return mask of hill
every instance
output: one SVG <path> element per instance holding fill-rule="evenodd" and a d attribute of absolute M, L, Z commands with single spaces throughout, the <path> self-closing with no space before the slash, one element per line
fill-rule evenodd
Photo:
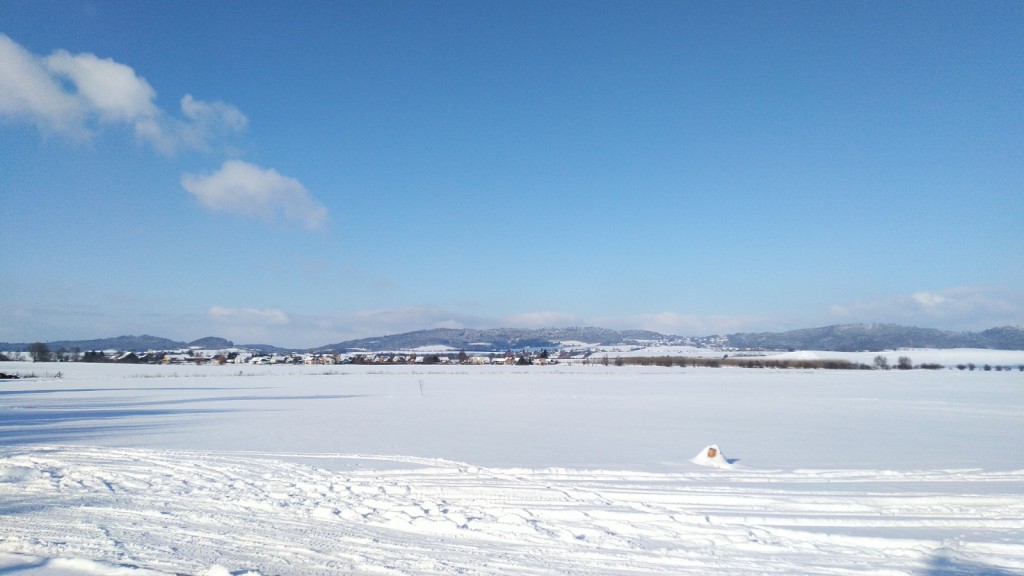
<path fill-rule="evenodd" d="M 633 345 L 639 346 L 670 345 L 720 349 L 859 351 L 876 351 L 903 348 L 974 348 L 1008 350 L 1024 350 L 1024 329 L 1007 326 L 976 332 L 955 332 L 890 324 L 845 324 L 783 332 L 737 333 L 721 336 L 685 337 L 640 330 L 617 330 L 593 327 L 525 329 L 509 328 L 481 329 L 434 329 L 345 341 L 312 348 L 304 351 L 336 353 L 359 351 L 371 352 L 413 349 L 426 346 L 446 346 L 455 350 L 482 351 L 557 348 L 564 342 L 576 342 L 600 346 Z M 140 352 L 151 350 L 174 350 L 192 347 L 208 349 L 238 348 L 273 353 L 300 351 L 266 344 L 235 345 L 229 340 L 212 336 L 189 342 L 184 342 L 146 335 L 87 340 L 64 340 L 45 343 L 52 350 L 114 350 Z M 0 343 L 0 351 L 26 351 L 30 343 Z"/>
<path fill-rule="evenodd" d="M 708 348 L 851 351 L 896 349 L 901 348 L 970 348 L 1024 350 L 1024 330 L 1008 326 L 977 332 L 956 332 L 927 328 L 908 327 L 891 324 L 846 324 L 781 332 L 751 333 L 736 333 L 723 336 L 685 337 L 648 331 L 619 331 L 605 328 L 585 327 L 530 329 L 501 328 L 484 330 L 468 329 L 437 329 L 346 341 L 319 347 L 317 351 L 340 353 L 355 350 L 375 351 L 411 349 L 423 346 L 442 345 L 455 349 L 487 351 L 527 348 L 557 348 L 560 342 L 574 341 L 597 345 L 683 345 Z"/>
<path fill-rule="evenodd" d="M 502 351 L 510 349 L 537 348 L 558 348 L 561 342 L 581 342 L 598 345 L 640 344 L 649 342 L 691 344 L 700 339 L 671 336 L 649 331 L 619 331 L 605 328 L 585 327 L 521 329 L 512 328 L 480 329 L 432 329 L 393 335 L 351 340 L 319 347 L 316 351 L 340 353 L 355 350 L 375 351 L 412 349 L 424 346 L 445 346 L 455 349 L 482 351 Z"/>
<path fill-rule="evenodd" d="M 279 352 L 288 350 L 269 345 L 262 345 L 258 344 L 237 346 L 229 340 L 223 338 L 210 336 L 189 342 L 177 341 L 165 338 L 147 335 L 123 335 L 118 337 L 83 340 L 63 340 L 46 342 L 47 346 L 51 351 L 64 350 L 94 351 L 107 350 L 116 350 L 126 352 L 166 351 L 183 349 L 194 347 L 205 349 L 216 349 L 239 348 L 269 352 Z M 0 343 L 0 350 L 7 351 L 27 351 L 30 343 Z"/>
<path fill-rule="evenodd" d="M 134 336 L 129 334 L 116 337 L 87 340 L 68 340 L 48 342 L 46 346 L 55 351 L 62 348 L 69 350 L 77 348 L 82 351 L 93 350 L 114 350 L 140 352 L 150 350 L 171 350 L 189 347 L 188 343 L 175 341 L 165 338 L 147 335 Z"/>
<path fill-rule="evenodd" d="M 223 338 L 210 336 L 193 341 L 188 344 L 189 347 L 199 347 L 205 349 L 225 349 L 234 347 L 234 343 Z"/>
<path fill-rule="evenodd" d="M 776 333 L 740 333 L 727 335 L 726 340 L 729 347 L 741 349 L 801 350 L 856 351 L 876 351 L 900 348 L 975 348 L 1017 350 L 1024 349 L 1024 330 L 1009 326 L 977 332 L 953 332 L 927 328 L 908 327 L 891 324 L 846 324 Z"/>

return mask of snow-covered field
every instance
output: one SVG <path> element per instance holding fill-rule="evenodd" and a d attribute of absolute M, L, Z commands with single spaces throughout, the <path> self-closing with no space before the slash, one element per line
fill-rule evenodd
<path fill-rule="evenodd" d="M 310 575 L 317 574 L 828 574 L 1005 576 L 1024 573 L 1024 371 L 849 371 L 581 366 L 517 367 L 309 366 L 211 367 L 4 363 L 3 371 L 62 377 L 0 381 L 0 574 L 210 574 Z M 979 350 L 967 363 L 1024 364 L 1023 353 L 992 359 Z M 714 444 L 723 452 L 709 462 L 705 447 Z M 933 361 L 911 351 L 914 362 Z"/>

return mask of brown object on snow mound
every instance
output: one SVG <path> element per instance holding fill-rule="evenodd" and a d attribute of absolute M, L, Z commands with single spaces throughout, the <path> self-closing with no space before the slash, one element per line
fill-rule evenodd
<path fill-rule="evenodd" d="M 690 461 L 699 465 L 720 468 L 734 468 L 733 462 L 726 458 L 718 445 L 709 445 L 700 452 Z"/>

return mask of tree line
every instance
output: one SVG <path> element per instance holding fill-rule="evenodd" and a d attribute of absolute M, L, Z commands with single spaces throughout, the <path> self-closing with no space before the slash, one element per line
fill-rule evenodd
<path fill-rule="evenodd" d="M 45 362 L 56 361 L 60 362 L 73 361 L 77 361 L 81 359 L 81 350 L 77 347 L 68 350 L 63 347 L 58 348 L 56 351 L 51 350 L 47 344 L 40 342 L 35 342 L 27 346 L 26 351 L 33 362 Z M 22 359 L 20 355 L 11 355 L 0 353 L 0 361 L 13 361 Z"/>
<path fill-rule="evenodd" d="M 621 366 L 706 367 L 714 368 L 728 366 L 747 368 L 800 369 L 853 370 L 911 370 L 915 369 L 934 370 L 945 369 L 944 365 L 936 363 L 926 363 L 916 364 L 907 356 L 900 356 L 895 365 L 891 365 L 885 356 L 879 355 L 870 364 L 833 359 L 781 359 L 741 357 L 703 358 L 676 356 L 656 356 L 616 357 L 613 361 L 606 356 L 602 358 L 590 358 L 584 363 Z M 971 363 L 955 365 L 958 370 L 973 370 L 979 368 L 985 371 L 1009 371 L 1015 369 L 1024 372 L 1024 364 L 1013 366 L 993 366 L 986 364 L 980 367 Z"/>

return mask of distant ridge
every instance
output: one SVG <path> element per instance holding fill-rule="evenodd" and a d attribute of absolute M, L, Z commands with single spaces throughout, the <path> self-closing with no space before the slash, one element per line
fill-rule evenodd
<path fill-rule="evenodd" d="M 1024 329 L 1008 326 L 990 329 L 980 332 L 953 332 L 927 328 L 908 327 L 891 324 L 846 324 L 776 333 L 744 333 L 732 334 L 727 337 L 729 347 L 744 349 L 811 349 L 833 351 L 876 351 L 898 348 L 972 348 L 1024 350 Z"/>
<path fill-rule="evenodd" d="M 225 349 L 234 347 L 234 343 L 223 338 L 210 336 L 193 341 L 187 344 L 190 347 L 195 346 L 207 349 Z"/>
<path fill-rule="evenodd" d="M 172 350 L 196 347 L 207 349 L 238 348 L 266 352 L 318 352 L 341 353 L 356 351 L 371 352 L 412 349 L 427 346 L 446 346 L 455 350 L 490 351 L 516 350 L 526 348 L 556 348 L 563 342 L 577 342 L 594 345 L 681 345 L 708 348 L 719 348 L 776 350 L 877 351 L 902 348 L 968 348 L 1024 350 L 1024 329 L 1011 326 L 993 328 L 979 332 L 955 332 L 890 324 L 844 324 L 782 332 L 738 333 L 721 336 L 683 337 L 642 330 L 616 330 L 592 327 L 578 327 L 531 329 L 506 328 L 486 329 L 434 329 L 352 340 L 306 349 L 282 348 L 267 344 L 234 345 L 230 340 L 212 336 L 189 342 L 184 342 L 146 335 L 87 340 L 64 340 L 45 343 L 52 350 L 113 350 L 139 352 L 151 350 Z M 0 351 L 26 351 L 30 343 L 0 343 Z"/>
<path fill-rule="evenodd" d="M 605 328 L 585 327 L 524 329 L 508 328 L 484 329 L 452 329 L 444 328 L 416 331 L 407 333 L 346 341 L 319 347 L 314 350 L 339 353 L 354 350 L 376 351 L 410 349 L 426 346 L 447 346 L 454 349 L 503 351 L 510 349 L 535 348 L 558 348 L 559 342 L 574 341 L 601 345 L 634 344 L 645 342 L 669 342 L 696 345 L 700 339 L 671 336 L 649 331 L 619 331 Z"/>
<path fill-rule="evenodd" d="M 527 347 L 540 348 L 555 348 L 558 342 L 575 341 L 600 345 L 662 344 L 681 345 L 709 348 L 765 349 L 780 350 L 792 349 L 838 351 L 880 350 L 900 348 L 974 348 L 1024 350 L 1024 330 L 1009 326 L 977 332 L 953 332 L 888 324 L 847 324 L 782 332 L 758 333 L 739 333 L 723 336 L 683 337 L 648 331 L 621 331 L 590 327 L 531 329 L 502 328 L 485 330 L 457 329 L 434 329 L 387 336 L 346 341 L 321 347 L 315 350 L 339 353 L 354 350 L 378 351 L 410 349 L 422 346 L 442 345 L 457 349 L 480 350 L 482 342 L 495 351 Z"/>
<path fill-rule="evenodd" d="M 192 347 L 206 349 L 224 349 L 237 347 L 252 350 L 264 350 L 264 345 L 249 345 L 237 346 L 229 340 L 223 338 L 210 336 L 190 342 L 176 341 L 165 338 L 147 335 L 123 335 L 118 337 L 84 340 L 65 340 L 46 342 L 48 348 L 52 351 L 63 349 L 69 351 L 76 349 L 83 352 L 88 351 L 115 350 L 129 352 L 163 351 L 185 349 Z M 26 351 L 30 343 L 0 343 L 0 350 L 11 351 Z M 277 351 L 282 349 L 271 346 L 266 346 L 267 351 Z"/>
<path fill-rule="evenodd" d="M 188 343 L 175 341 L 165 338 L 147 335 L 134 336 L 130 335 L 123 335 L 118 337 L 87 340 L 79 340 L 75 341 L 69 340 L 49 342 L 45 344 L 53 351 L 63 348 L 68 351 L 78 347 L 81 351 L 94 350 L 112 350 L 142 352 L 149 350 L 170 350 L 188 347 Z M 13 345 L 27 347 L 28 343 Z"/>

